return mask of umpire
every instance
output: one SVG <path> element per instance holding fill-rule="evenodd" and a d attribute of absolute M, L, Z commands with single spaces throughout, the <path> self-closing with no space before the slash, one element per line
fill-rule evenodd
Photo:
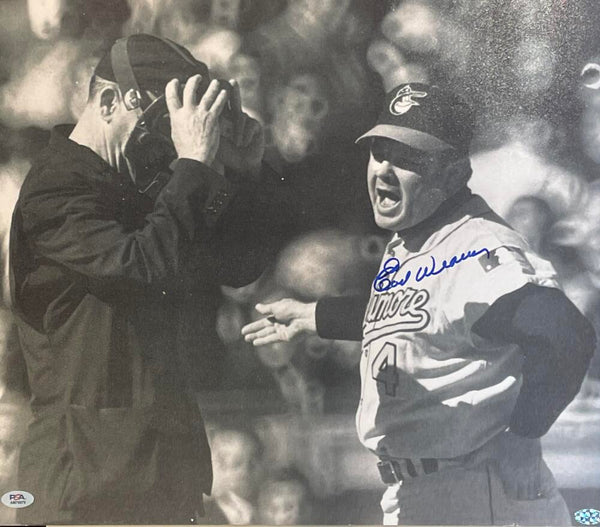
<path fill-rule="evenodd" d="M 279 195 L 281 183 L 261 165 L 264 144 L 261 126 L 241 112 L 238 86 L 209 79 L 207 68 L 180 45 L 148 35 L 136 35 L 117 41 L 96 68 L 86 108 L 75 127 L 57 127 L 26 178 L 13 217 L 11 245 L 13 300 L 19 319 L 19 332 L 29 379 L 33 417 L 20 455 L 19 488 L 34 495 L 34 504 L 19 510 L 19 523 L 194 523 L 203 512 L 202 493 L 210 493 L 212 478 L 210 454 L 202 420 L 193 395 L 194 357 L 220 347 L 214 331 L 219 285 L 241 286 L 257 278 L 276 249 L 277 240 L 267 233 L 269 200 Z"/>

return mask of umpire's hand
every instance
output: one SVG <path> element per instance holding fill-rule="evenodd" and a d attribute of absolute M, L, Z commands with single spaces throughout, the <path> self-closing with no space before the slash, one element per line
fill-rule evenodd
<path fill-rule="evenodd" d="M 302 333 L 316 334 L 316 321 L 315 317 L 316 303 L 305 303 L 291 299 L 283 299 L 272 303 L 255 305 L 256 310 L 266 317 L 242 327 L 242 334 L 247 342 L 251 342 L 255 346 L 259 346 L 279 342 L 289 342 Z"/>
<path fill-rule="evenodd" d="M 181 100 L 178 95 L 179 81 L 175 78 L 167 84 L 165 90 L 165 96 L 171 123 L 171 135 L 178 157 L 193 159 L 210 166 L 214 161 L 220 144 L 221 129 L 219 119 L 228 97 L 227 91 L 221 89 L 217 81 L 213 79 L 199 101 L 195 99 L 201 80 L 201 75 L 195 75 L 187 79 Z"/>
<path fill-rule="evenodd" d="M 232 87 L 230 98 L 231 114 L 234 120 L 232 132 L 222 134 L 217 156 L 217 160 L 227 167 L 239 172 L 256 172 L 260 166 L 264 153 L 265 146 L 263 129 L 259 122 L 252 118 L 242 111 L 240 89 L 236 80 L 232 79 L 229 82 Z"/>

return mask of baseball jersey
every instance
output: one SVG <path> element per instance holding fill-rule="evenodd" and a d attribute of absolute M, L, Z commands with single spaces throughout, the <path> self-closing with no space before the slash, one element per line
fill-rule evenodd
<path fill-rule="evenodd" d="M 558 287 L 553 266 L 533 253 L 523 238 L 503 222 L 479 196 L 472 196 L 449 215 L 441 226 L 424 240 L 418 249 L 408 248 L 406 242 L 396 234 L 386 248 L 364 317 L 361 365 L 361 398 L 356 417 L 358 435 L 363 444 L 378 455 L 402 458 L 452 458 L 475 450 L 508 425 L 521 385 L 522 354 L 516 344 L 504 344 L 484 340 L 472 331 L 473 325 L 499 297 L 514 291 L 529 283 L 550 287 Z"/>

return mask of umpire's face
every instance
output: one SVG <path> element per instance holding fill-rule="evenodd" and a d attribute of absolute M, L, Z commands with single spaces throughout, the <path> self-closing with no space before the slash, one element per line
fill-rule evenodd
<path fill-rule="evenodd" d="M 412 227 L 429 217 L 454 191 L 448 188 L 446 173 L 439 157 L 432 154 L 416 150 L 396 141 L 387 138 L 375 137 L 372 141 L 370 156 L 367 173 L 368 189 L 376 223 L 379 227 L 396 232 Z"/>

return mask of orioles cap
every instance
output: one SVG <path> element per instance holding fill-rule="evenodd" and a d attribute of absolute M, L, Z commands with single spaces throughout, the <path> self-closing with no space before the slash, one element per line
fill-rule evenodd
<path fill-rule="evenodd" d="M 408 83 L 397 86 L 386 95 L 383 109 L 374 127 L 356 140 L 357 143 L 368 137 L 382 137 L 394 140 L 421 151 L 439 151 L 451 149 L 467 153 L 473 136 L 474 116 L 472 109 L 464 100 L 455 94 L 444 90 L 436 86 L 432 86 L 421 83 Z"/>

